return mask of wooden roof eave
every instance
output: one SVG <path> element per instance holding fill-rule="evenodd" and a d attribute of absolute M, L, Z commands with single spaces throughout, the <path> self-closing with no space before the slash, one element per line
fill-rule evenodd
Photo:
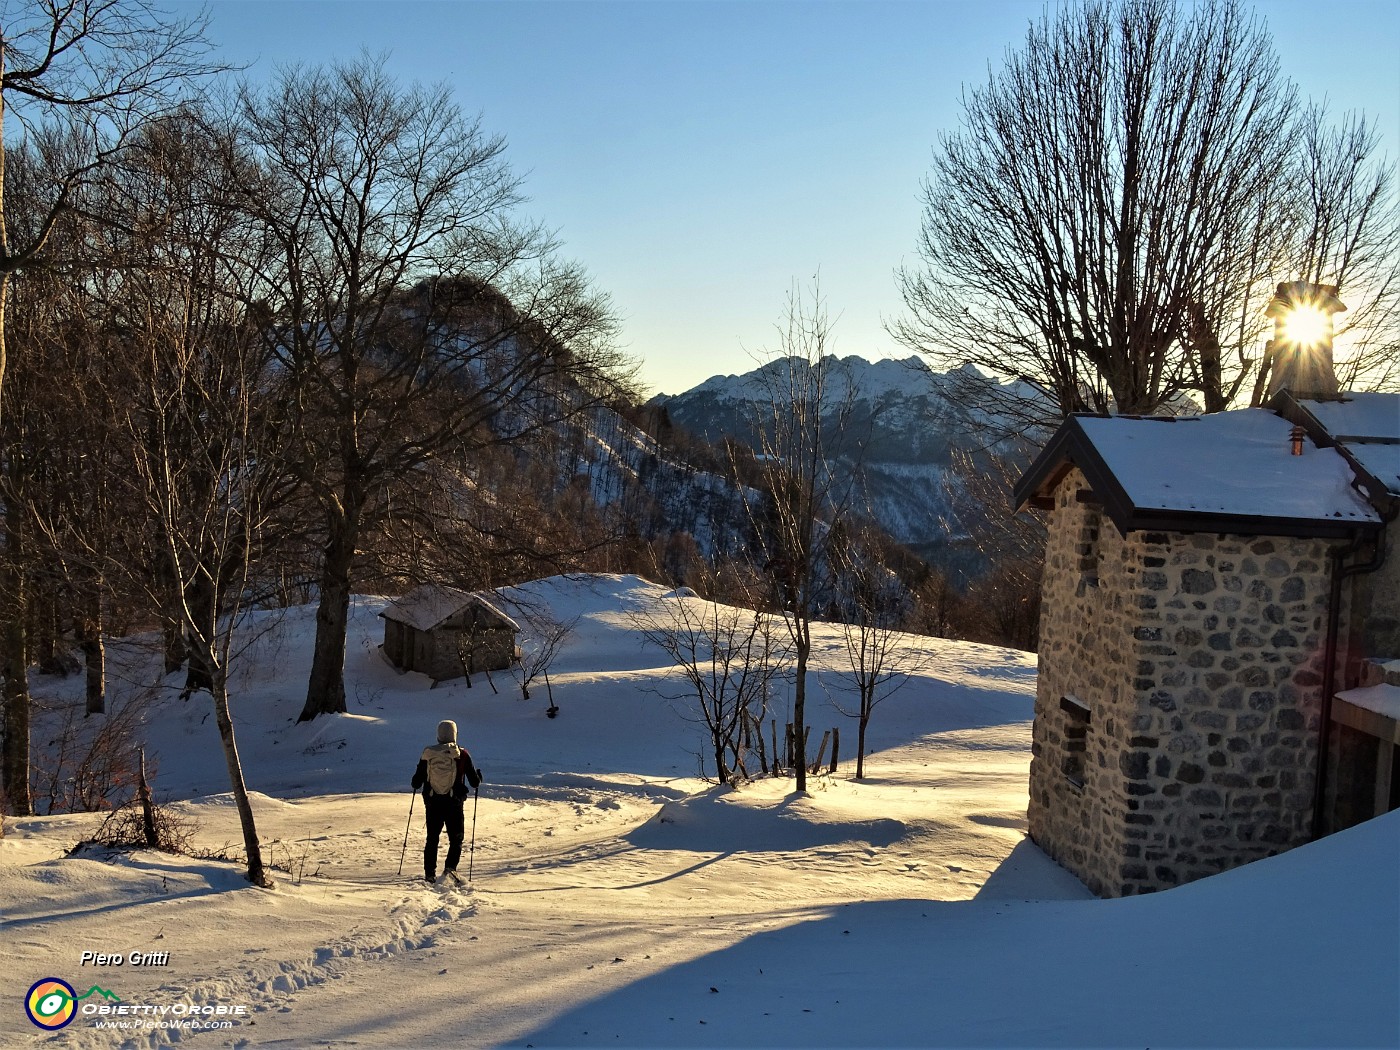
<path fill-rule="evenodd" d="M 1128 495 L 1083 429 L 1078 415 L 1072 415 L 1064 422 L 1013 489 L 1013 500 L 1016 513 L 1028 505 L 1043 509 L 1053 509 L 1053 493 L 1072 468 L 1078 467 L 1106 512 L 1121 532 L 1127 534 L 1134 507 Z"/>
<path fill-rule="evenodd" d="M 1068 448 L 1069 440 L 1066 423 L 1056 430 L 1047 443 L 1013 487 L 1013 513 L 1018 513 L 1029 504 L 1043 509 L 1053 509 L 1053 503 L 1049 502 L 1055 489 L 1073 466 Z"/>

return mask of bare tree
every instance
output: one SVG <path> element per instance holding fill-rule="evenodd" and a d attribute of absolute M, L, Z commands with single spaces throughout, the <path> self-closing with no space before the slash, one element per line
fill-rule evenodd
<path fill-rule="evenodd" d="M 7 363 L 4 317 L 7 294 L 14 275 L 41 262 L 56 223 L 79 189 L 107 166 L 147 123 L 173 110 L 192 80 L 220 68 L 207 63 L 206 16 L 202 10 L 176 17 L 147 0 L 39 0 L 27 3 L 6 3 L 0 13 L 0 388 Z M 46 154 L 46 180 L 33 221 L 18 229 L 8 222 L 6 153 L 16 145 L 27 145 Z"/>
<path fill-rule="evenodd" d="M 1037 647 L 1046 528 L 1044 512 L 1029 508 L 1018 515 L 1012 491 L 1026 461 L 1027 450 L 1009 446 L 999 450 L 958 449 L 954 452 L 949 480 L 956 492 L 956 516 L 945 524 L 950 534 L 967 537 L 981 564 L 960 606 L 961 636 L 1032 651 Z"/>
<path fill-rule="evenodd" d="M 4 519 L 4 558 L 0 565 L 0 599 L 4 606 L 2 663 L 4 710 L 3 768 L 3 790 L 8 811 L 19 816 L 33 814 L 33 799 L 30 779 L 31 699 L 29 688 L 30 655 L 28 625 L 32 585 L 30 552 L 32 530 L 27 481 L 30 467 L 30 443 L 23 438 L 28 425 L 22 414 L 11 411 L 4 416 L 5 452 L 0 477 L 6 499 Z M 13 402 L 15 392 L 8 392 L 5 399 Z"/>
<path fill-rule="evenodd" d="M 616 359 L 608 348 L 611 324 L 606 300 L 592 291 L 582 271 L 557 261 L 554 240 L 541 228 L 516 224 L 510 216 L 521 198 L 518 179 L 504 161 L 505 142 L 465 118 L 444 88 L 401 87 L 385 76 L 371 57 L 325 69 L 287 69 L 263 92 L 243 92 L 239 132 L 260 161 L 259 177 L 247 186 L 245 202 L 279 244 L 279 265 L 268 274 L 266 296 L 273 347 L 295 384 L 298 413 L 292 422 L 299 474 L 320 512 L 319 600 L 312 666 L 301 720 L 345 710 L 344 647 L 353 569 L 367 529 L 393 515 L 394 493 L 431 460 L 538 432 L 604 396 Z"/>
<path fill-rule="evenodd" d="M 180 607 L 191 657 L 204 671 L 203 683 L 211 697 L 230 782 L 242 828 L 249 881 L 261 886 L 267 881 L 257 832 L 238 753 L 229 695 L 229 673 L 240 616 L 255 562 L 261 521 L 269 501 L 269 490 L 277 484 L 259 450 L 275 447 L 275 433 L 282 421 L 254 406 L 262 371 L 251 365 L 246 341 L 261 342 L 245 330 L 208 355 L 203 347 L 161 347 L 165 350 L 184 350 L 163 361 L 152 355 L 149 396 L 155 412 L 132 417 L 130 437 L 146 445 L 140 480 L 179 583 Z"/>
<path fill-rule="evenodd" d="M 806 718 L 807 672 L 812 649 L 812 625 L 831 596 L 833 539 L 841 534 L 833 527 L 850 512 L 859 485 L 857 473 L 849 463 L 838 466 L 832 453 L 847 436 L 855 392 L 831 353 L 832 323 L 817 283 L 808 291 L 792 289 L 779 332 L 779 350 L 759 373 L 767 385 L 763 399 L 755 404 L 754 441 L 761 454 L 757 460 L 759 491 L 742 487 L 769 585 L 771 606 L 779 613 L 789 635 L 794 659 L 793 726 L 795 737 L 795 790 L 806 792 Z"/>
<path fill-rule="evenodd" d="M 863 779 L 868 725 L 876 707 L 923 669 L 927 662 L 922 649 L 910 647 L 909 638 L 897 628 L 909 615 L 912 598 L 901 580 L 879 560 L 877 539 L 868 528 L 858 536 L 843 550 L 838 587 L 846 668 L 838 674 L 855 688 L 858 704 L 853 712 L 833 699 L 838 711 L 857 720 L 857 759 L 855 779 Z"/>
<path fill-rule="evenodd" d="M 1184 395 L 1196 395 L 1213 411 L 1249 394 L 1254 352 L 1265 327 L 1264 308 L 1278 281 L 1293 275 L 1324 281 L 1382 305 L 1363 308 L 1357 324 L 1388 330 L 1360 342 L 1354 375 L 1373 380 L 1395 332 L 1396 206 L 1391 169 L 1376 158 L 1376 136 L 1357 118 L 1329 130 L 1321 110 L 1301 106 L 1261 20 L 1235 0 L 1212 0 L 1187 7 L 1168 0 L 1091 0 L 1049 10 L 985 85 L 964 91 L 962 127 L 941 137 L 925 189 L 919 265 L 900 273 L 908 316 L 892 327 L 899 339 L 953 367 L 967 361 L 1026 384 L 1011 406 L 1041 419 L 1076 411 L 1148 413 L 1171 409 Z M 968 370 L 968 398 L 996 397 L 997 386 Z"/>
<path fill-rule="evenodd" d="M 705 726 L 718 781 L 724 785 L 750 774 L 745 764 L 750 748 L 762 746 L 762 733 L 770 685 L 784 670 L 785 655 L 776 635 L 773 615 L 713 602 L 690 596 L 675 595 L 658 598 L 633 618 L 633 626 L 674 661 L 689 689 L 681 694 L 662 693 L 672 701 L 693 695 L 698 711 L 698 721 Z"/>
<path fill-rule="evenodd" d="M 530 700 L 530 683 L 543 676 L 547 682 L 548 671 L 577 625 L 578 616 L 566 621 L 557 620 L 545 607 L 517 602 L 511 604 L 513 611 L 525 624 L 519 644 L 519 653 L 514 665 L 516 678 L 521 688 L 522 700 Z M 552 692 L 549 705 L 554 708 Z"/>
<path fill-rule="evenodd" d="M 93 324 L 89 281 L 75 282 L 36 273 L 16 291 L 10 321 L 15 344 L 20 348 L 7 385 L 17 393 L 16 421 L 25 453 L 29 465 L 7 495 L 8 508 L 18 516 L 22 500 L 32 529 L 28 552 L 34 559 L 35 589 L 56 612 L 48 646 L 60 648 L 63 629 L 69 625 L 84 662 L 86 714 L 103 714 L 106 708 L 104 633 L 114 599 L 113 564 L 121 557 L 117 525 L 131 508 L 117 506 L 113 480 L 126 466 L 112 437 L 116 427 L 115 406 L 122 399 L 115 389 L 127 367 L 118 354 L 108 353 L 108 333 Z"/>
<path fill-rule="evenodd" d="M 911 633 L 941 637 L 955 637 L 954 628 L 962 602 L 961 596 L 945 571 L 930 567 L 927 575 L 915 582 L 912 595 L 913 607 L 904 624 L 905 629 Z"/>
<path fill-rule="evenodd" d="M 43 813 L 88 812 L 110 808 L 133 795 L 137 786 L 142 730 L 158 691 L 146 688 L 130 698 L 109 717 L 95 720 L 85 715 L 79 720 L 76 706 L 59 706 L 56 721 L 49 723 L 44 767 L 36 773 L 36 795 Z"/>
<path fill-rule="evenodd" d="M 1292 181 L 1297 194 L 1290 210 L 1290 267 L 1286 277 L 1308 283 L 1334 285 L 1345 295 L 1347 308 L 1334 335 L 1343 355 L 1338 359 L 1338 378 L 1342 389 L 1394 388 L 1400 375 L 1400 209 L 1396 202 L 1395 166 L 1379 163 L 1379 130 L 1363 115 L 1349 112 L 1333 125 L 1325 107 L 1314 105 L 1303 118 L 1296 147 L 1298 176 Z M 1267 389 L 1271 360 L 1267 354 L 1261 359 L 1257 389 Z"/>
<path fill-rule="evenodd" d="M 19 367 L 12 368 L 0 398 L 5 406 L 0 481 L 4 498 L 4 553 L 0 568 L 4 599 L 0 612 L 4 643 L 5 733 L 3 759 L 5 790 L 9 805 L 15 813 L 29 813 L 29 673 L 36 647 L 56 650 L 64 584 L 76 582 L 77 573 L 63 573 L 54 554 L 72 547 L 54 543 L 51 534 L 56 515 L 72 520 L 74 513 L 54 513 L 60 502 L 82 517 L 100 502 L 92 491 L 80 488 L 87 477 L 69 473 L 91 450 L 82 444 L 94 416 L 74 412 L 75 402 L 101 369 L 77 370 L 71 352 L 77 348 L 72 306 L 74 280 L 67 276 L 42 271 L 9 291 L 11 341 L 22 350 Z M 46 181 L 46 159 L 27 147 L 12 148 L 7 181 L 8 214 L 16 230 L 32 229 L 45 210 L 39 187 Z"/>
<path fill-rule="evenodd" d="M 115 274 L 103 299 L 113 343 L 124 347 L 140 384 L 119 414 L 131 472 L 126 482 L 165 571 L 142 576 L 154 605 L 172 603 L 183 629 L 190 670 L 183 698 L 202 690 L 209 693 L 243 837 L 249 881 L 263 886 L 267 876 L 237 746 L 229 679 L 246 602 L 257 590 L 257 569 L 273 515 L 294 486 L 285 464 L 291 379 L 275 367 L 263 335 L 265 318 L 253 302 L 270 249 L 262 229 L 241 211 L 237 187 L 247 161 L 231 141 L 192 115 L 147 128 L 140 152 L 113 183 L 107 203 L 116 218 L 105 227 L 132 263 Z"/>
<path fill-rule="evenodd" d="M 7 3 L 0 12 L 0 392 L 9 363 L 6 317 L 13 282 L 24 271 L 51 265 L 52 238 L 57 225 L 79 191 L 105 169 L 147 121 L 169 110 L 190 81 L 218 68 L 205 62 L 204 13 L 176 17 L 145 0 L 38 0 L 32 3 Z M 14 723 L 6 737 L 5 779 L 10 793 L 18 792 L 22 775 L 26 786 L 9 804 L 27 808 L 27 734 L 27 671 L 29 654 L 19 626 L 29 602 L 17 560 L 25 548 L 24 528 L 13 507 L 6 517 L 6 532 L 14 544 L 8 548 L 5 573 L 11 612 L 5 617 L 6 721 Z M 22 166 L 31 183 L 25 187 L 22 222 L 12 222 L 15 200 L 12 158 L 26 150 L 34 162 Z M 10 480 L 23 482 L 13 471 L 19 464 L 11 463 Z"/>

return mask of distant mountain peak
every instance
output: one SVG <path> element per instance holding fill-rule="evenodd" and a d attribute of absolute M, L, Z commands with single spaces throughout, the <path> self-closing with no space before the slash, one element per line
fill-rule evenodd
<path fill-rule="evenodd" d="M 828 369 L 825 413 L 851 402 L 846 434 L 831 430 L 833 459 L 859 448 L 861 484 L 874 517 L 892 536 L 926 555 L 948 544 L 954 492 L 947 478 L 956 447 L 985 448 L 988 437 L 973 432 L 1000 419 L 983 401 L 1013 400 L 1021 388 L 1015 384 L 1001 384 L 970 365 L 939 374 L 920 356 L 875 359 L 853 354 L 823 358 L 823 366 Z M 753 445 L 755 407 L 781 400 L 789 372 L 802 372 L 814 366 L 804 358 L 774 358 L 741 375 L 716 375 L 683 394 L 654 398 L 653 404 L 664 405 L 671 422 L 715 444 L 730 437 Z M 972 378 L 984 381 L 993 388 L 979 391 Z"/>

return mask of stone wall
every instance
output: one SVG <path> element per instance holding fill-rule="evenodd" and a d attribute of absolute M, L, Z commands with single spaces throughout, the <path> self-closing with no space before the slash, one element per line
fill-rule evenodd
<path fill-rule="evenodd" d="M 1043 581 L 1037 695 L 1033 737 L 1028 819 L 1031 836 L 1040 846 L 1102 896 L 1121 893 L 1123 862 L 1129 847 L 1127 782 L 1118 767 L 1124 717 L 1134 706 L 1131 669 L 1136 658 L 1136 602 L 1132 590 L 1137 580 L 1125 571 L 1124 542 L 1097 505 L 1079 501 L 1090 494 L 1082 475 L 1076 470 L 1058 486 L 1049 525 Z"/>
<path fill-rule="evenodd" d="M 1359 617 L 1360 647 L 1359 657 L 1400 658 L 1400 548 L 1400 523 L 1391 523 L 1387 528 L 1385 559 L 1379 569 L 1373 573 L 1361 574 L 1356 577 L 1357 600 L 1364 613 Z"/>
<path fill-rule="evenodd" d="M 1056 489 L 1047 550 L 1029 812 L 1031 836 L 1100 895 L 1116 896 L 1170 887 L 1290 848 L 1309 839 L 1321 692 L 1330 544 L 1310 539 L 1174 533 L 1119 533 L 1094 502 L 1083 476 L 1075 469 Z"/>

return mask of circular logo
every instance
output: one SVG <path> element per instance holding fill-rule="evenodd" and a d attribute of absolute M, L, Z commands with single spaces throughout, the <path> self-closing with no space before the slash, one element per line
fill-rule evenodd
<path fill-rule="evenodd" d="M 45 978 L 37 982 L 30 988 L 26 998 L 26 1011 L 31 1021 L 37 1026 L 46 1030 L 55 1030 L 63 1028 L 71 1022 L 76 1012 L 75 1000 L 76 994 L 72 986 L 58 978 Z"/>

